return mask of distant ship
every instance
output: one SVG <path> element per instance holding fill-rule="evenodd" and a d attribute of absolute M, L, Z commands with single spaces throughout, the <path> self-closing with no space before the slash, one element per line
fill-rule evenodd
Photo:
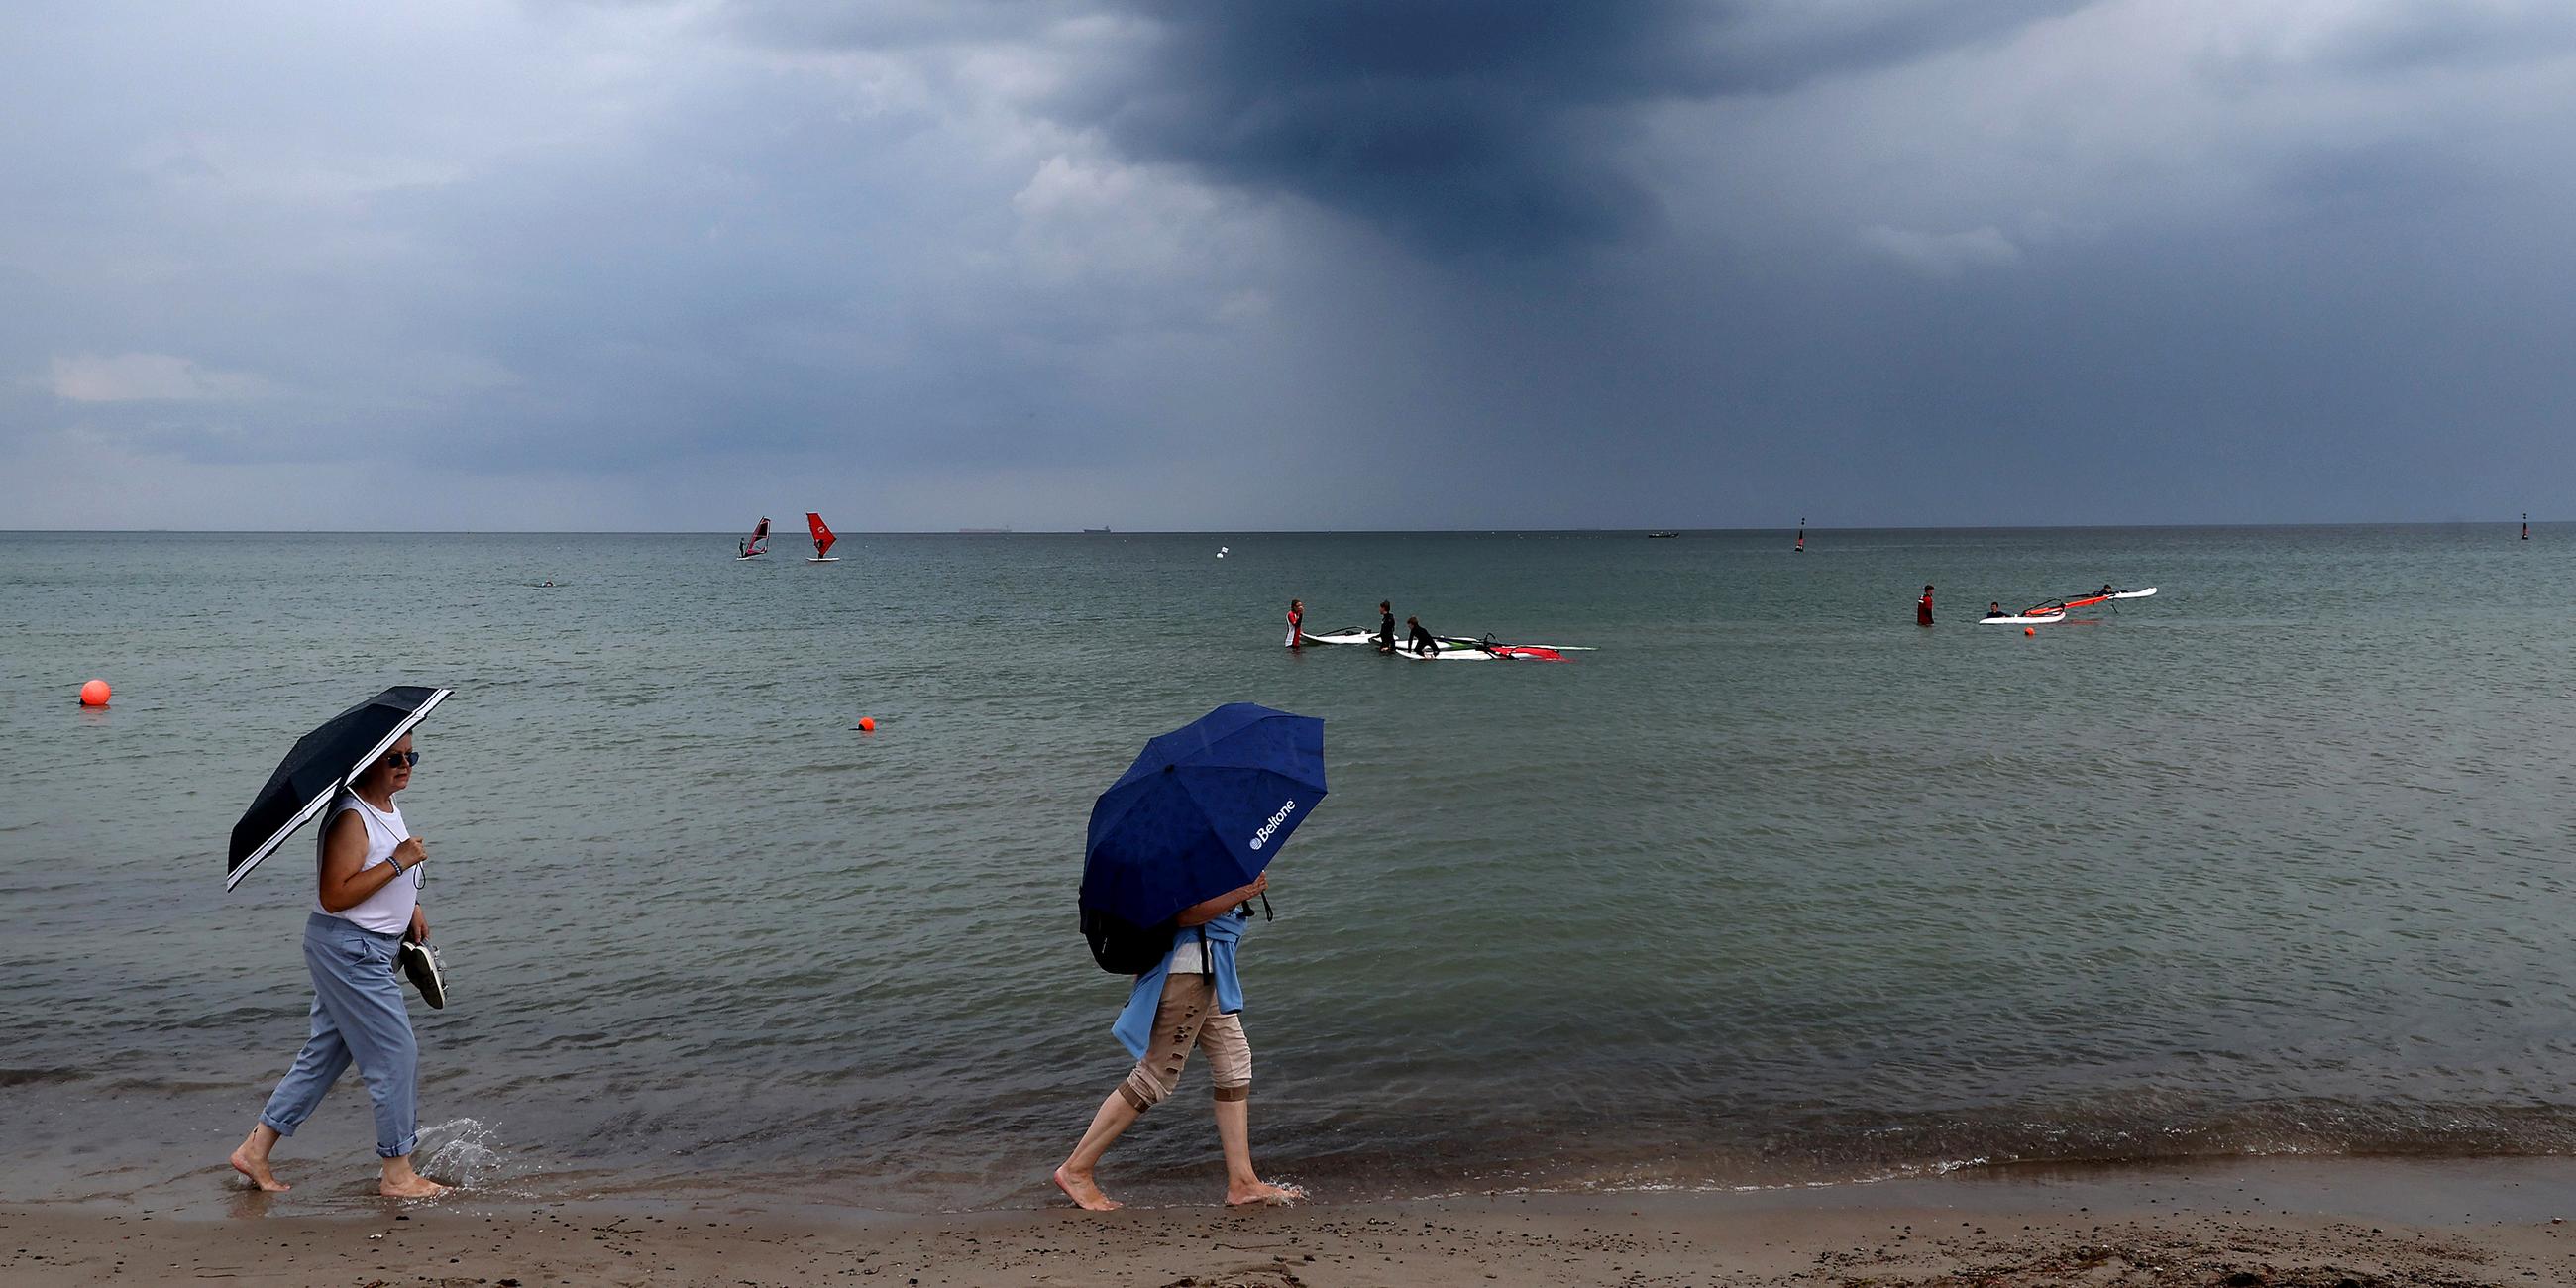
<path fill-rule="evenodd" d="M 1650 539 L 1661 538 L 1678 538 L 1681 534 L 1677 531 L 1650 531 L 1647 535 Z"/>
<path fill-rule="evenodd" d="M 1113 530 L 1106 526 L 1097 528 L 1082 528 L 1081 532 L 1087 534 L 1110 534 Z"/>

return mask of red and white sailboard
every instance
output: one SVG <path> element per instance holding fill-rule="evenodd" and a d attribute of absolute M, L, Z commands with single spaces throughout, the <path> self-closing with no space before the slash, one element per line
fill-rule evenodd
<path fill-rule="evenodd" d="M 1978 620 L 1986 624 L 2019 625 L 2051 624 L 2067 620 L 2067 610 L 2086 607 L 2108 601 L 2152 597 L 2158 592 L 2156 587 L 2148 587 L 2136 590 L 2098 592 L 2069 599 L 2046 601 L 2017 613 L 1985 617 Z"/>
<path fill-rule="evenodd" d="M 817 563 L 838 561 L 838 557 L 828 554 L 837 539 L 818 513 L 808 511 L 809 528 L 816 552 L 807 562 Z"/>
<path fill-rule="evenodd" d="M 769 537 L 770 521 L 764 516 L 758 523 L 750 536 L 738 545 L 738 560 L 745 560 L 760 557 L 766 553 L 765 543 Z"/>

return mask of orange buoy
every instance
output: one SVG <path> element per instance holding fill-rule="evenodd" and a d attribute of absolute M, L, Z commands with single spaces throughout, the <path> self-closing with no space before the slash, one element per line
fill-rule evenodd
<path fill-rule="evenodd" d="M 873 732 L 876 726 L 872 717 L 862 717 L 858 723 L 858 728 L 864 732 Z"/>
<path fill-rule="evenodd" d="M 80 704 L 87 707 L 104 707 L 108 705 L 111 694 L 111 687 L 104 679 L 92 678 L 85 682 L 80 691 Z"/>
<path fill-rule="evenodd" d="M 2035 627 L 2029 626 L 2025 626 L 2025 636 L 2035 636 Z"/>

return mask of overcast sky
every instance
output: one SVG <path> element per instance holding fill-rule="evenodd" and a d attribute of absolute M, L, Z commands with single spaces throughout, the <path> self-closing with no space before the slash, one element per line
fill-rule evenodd
<path fill-rule="evenodd" d="M 17 0 L 0 8 L 0 527 L 727 529 L 820 508 L 846 531 L 991 526 L 1229 529 L 2244 522 L 2565 518 L 2576 464 L 2576 7 L 2563 0 L 1748 0 L 1706 3 L 1209 0 L 656 0 L 388 3 Z"/>

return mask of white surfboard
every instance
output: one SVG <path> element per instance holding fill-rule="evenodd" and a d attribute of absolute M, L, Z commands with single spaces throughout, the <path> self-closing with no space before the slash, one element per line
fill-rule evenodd
<path fill-rule="evenodd" d="M 1449 660 L 1495 660 L 1493 655 L 1480 648 L 1445 648 L 1429 653 L 1421 653 L 1399 646 L 1396 651 L 1399 656 L 1418 661 Z"/>

